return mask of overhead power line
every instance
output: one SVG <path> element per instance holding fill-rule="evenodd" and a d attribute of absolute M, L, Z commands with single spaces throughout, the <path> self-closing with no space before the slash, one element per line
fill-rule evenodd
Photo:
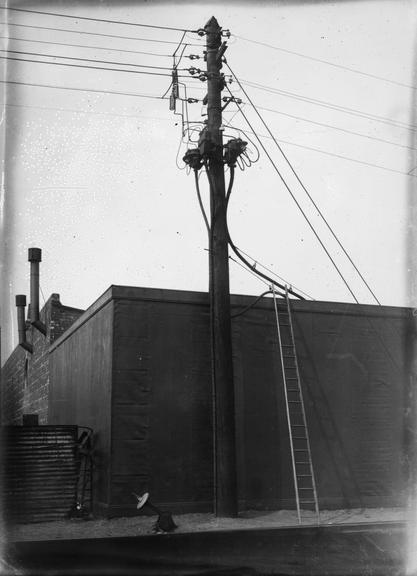
<path fill-rule="evenodd" d="M 295 93 L 284 90 L 278 89 L 260 84 L 246 80 L 241 80 L 242 83 L 252 87 L 258 89 L 275 94 L 279 94 L 294 99 L 331 109 L 343 112 L 352 115 L 364 118 L 369 120 L 376 121 L 412 131 L 417 131 L 417 125 L 407 123 L 399 121 L 395 121 L 386 117 L 376 115 L 356 109 L 350 108 L 313 98 L 308 97 Z"/>
<path fill-rule="evenodd" d="M 342 132 L 348 134 L 391 145 L 398 147 L 407 149 L 412 150 L 417 150 L 415 147 L 401 144 L 388 140 L 380 138 L 366 134 L 350 130 L 329 124 L 316 121 L 307 118 L 286 113 L 278 110 L 260 106 L 257 106 L 258 110 L 262 110 L 305 122 L 315 125 L 328 128 Z"/>
<path fill-rule="evenodd" d="M 154 99 L 160 100 L 164 98 L 158 95 L 154 95 L 138 93 L 134 93 L 115 91 L 108 90 L 90 89 L 63 86 L 49 85 L 34 83 L 23 82 L 19 81 L 3 80 L 0 79 L 0 83 L 13 85 L 17 85 L 29 87 L 38 87 L 42 88 L 63 90 L 84 92 L 106 94 L 122 96 L 141 97 L 141 98 Z"/>
<path fill-rule="evenodd" d="M 121 114 L 109 112 L 100 112 L 89 110 L 81 110 L 66 108 L 59 107 L 39 106 L 34 105 L 14 104 L 7 103 L 3 105 L 8 108 L 31 109 L 36 110 L 51 111 L 74 114 L 84 115 L 105 116 L 121 118 L 132 119 L 148 118 L 148 119 L 165 121 L 168 119 L 161 117 L 153 116 L 142 114 Z M 137 96 L 143 96 L 138 94 Z"/>
<path fill-rule="evenodd" d="M 159 72 L 151 72 L 136 70 L 128 70 L 115 68 L 99 67 L 91 66 L 87 65 L 75 64 L 56 62 L 52 62 L 18 58 L 7 56 L 0 56 L 1 59 L 6 59 L 15 61 L 20 62 L 27 62 L 41 64 L 62 66 L 98 70 L 130 73 L 148 75 L 169 77 L 172 75 Z"/>
<path fill-rule="evenodd" d="M 369 73 L 350 67 L 332 62 L 305 54 L 280 47 L 275 46 L 262 42 L 250 39 L 233 34 L 236 38 L 276 50 L 303 58 L 324 64 L 347 71 L 396 85 L 416 90 L 416 86 L 407 84 L 390 79 L 389 78 Z"/>
<path fill-rule="evenodd" d="M 343 155 L 331 152 L 317 148 L 278 138 L 263 134 L 257 135 L 261 137 L 275 140 L 281 143 L 307 150 L 312 151 L 329 156 L 345 160 L 369 167 L 375 168 L 410 177 L 417 177 L 417 174 L 413 174 L 411 172 L 405 172 L 391 168 L 385 166 L 364 161 Z M 229 127 L 235 130 L 244 132 L 239 127 L 228 124 Z M 246 130 L 248 133 L 256 136 L 257 133 Z"/>
<path fill-rule="evenodd" d="M 252 125 L 246 115 L 237 102 L 235 103 L 239 108 L 248 125 L 254 134 L 277 174 L 299 210 L 319 243 L 329 259 L 348 290 L 354 299 L 356 303 L 359 303 L 354 293 L 350 287 L 343 274 L 339 268 L 317 232 L 300 204 L 294 194 L 267 150 L 259 136 L 256 133 Z M 233 95 L 228 85 L 226 86 L 230 94 Z"/>
<path fill-rule="evenodd" d="M 228 64 L 226 64 L 252 106 L 257 115 L 274 141 L 281 154 L 290 168 L 297 180 L 316 210 L 317 210 L 322 220 L 333 237 L 364 284 L 377 303 L 380 305 L 380 301 L 377 297 L 360 271 L 347 251 L 322 212 L 301 179 L 287 156 L 275 138 L 269 127 L 259 112 L 248 94 Z"/>
<path fill-rule="evenodd" d="M 4 6 L 0 6 L 0 10 L 1 9 L 8 11 L 15 11 L 34 14 L 68 18 L 78 20 L 90 21 L 114 24 L 118 24 L 131 26 L 148 28 L 169 30 L 173 31 L 188 32 L 194 32 L 191 30 L 182 28 L 170 27 L 158 25 L 153 25 L 147 24 L 113 20 L 101 19 L 97 18 L 73 15 L 59 13 L 49 12 L 19 8 L 15 8 Z"/>
<path fill-rule="evenodd" d="M 65 46 L 66 47 L 83 48 L 95 50 L 115 51 L 118 52 L 136 54 L 153 56 L 160 57 L 172 57 L 172 54 L 163 54 L 144 51 L 128 50 L 117 48 L 75 44 L 59 42 L 46 41 L 42 40 L 26 39 L 16 37 L 6 36 L 0 36 L 0 39 L 5 39 L 15 41 L 33 43 L 37 43 L 49 45 Z"/>
<path fill-rule="evenodd" d="M 104 37 L 109 38 L 115 38 L 120 39 L 147 42 L 166 44 L 177 45 L 179 42 L 165 40 L 155 39 L 136 37 L 131 37 L 112 34 L 98 33 L 76 30 L 58 28 L 32 25 L 14 23 L 10 22 L 0 22 L 0 25 L 20 27 L 40 30 L 44 30 L 58 32 L 65 32 L 79 34 L 84 35 Z M 201 48 L 201 45 L 196 43 L 192 44 L 188 43 L 189 46 L 195 46 Z"/>
<path fill-rule="evenodd" d="M 95 63 L 100 64 L 111 64 L 123 66 L 130 66 L 142 68 L 146 68 L 162 70 L 171 70 L 171 67 L 156 66 L 115 61 L 107 61 L 85 58 L 42 53 L 35 53 L 23 51 L 11 50 L 6 50 L 0 49 L 0 52 L 5 52 L 8 54 L 16 54 L 28 56 L 37 56 L 50 58 L 54 58 L 74 60 L 78 61 Z"/>
<path fill-rule="evenodd" d="M 277 274 L 276 272 L 264 265 L 239 247 L 237 247 L 238 251 L 240 252 L 255 263 L 257 267 L 261 267 L 280 280 L 297 291 L 299 293 L 304 296 L 305 296 L 309 299 L 314 300 L 312 296 L 303 291 L 293 284 L 287 280 Z"/>

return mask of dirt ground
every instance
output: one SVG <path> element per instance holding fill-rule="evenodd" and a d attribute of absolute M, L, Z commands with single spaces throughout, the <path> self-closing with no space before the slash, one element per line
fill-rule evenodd
<path fill-rule="evenodd" d="M 3 527 L 3 541 L 32 541 L 64 539 L 117 537 L 147 535 L 152 534 L 156 516 L 149 516 L 139 515 L 137 516 L 111 519 L 71 520 L 25 524 Z M 285 527 L 298 525 L 298 518 L 295 510 L 282 510 L 272 512 L 246 511 L 234 519 L 224 518 L 217 518 L 212 514 L 194 514 L 174 515 L 174 520 L 178 527 L 176 531 L 181 533 L 206 531 Z M 406 513 L 404 509 L 394 508 L 376 508 L 372 509 L 325 510 L 320 512 L 320 525 L 332 525 L 352 523 L 389 522 L 401 522 L 406 520 Z M 304 511 L 302 515 L 302 525 L 317 525 L 317 519 L 314 512 Z"/>

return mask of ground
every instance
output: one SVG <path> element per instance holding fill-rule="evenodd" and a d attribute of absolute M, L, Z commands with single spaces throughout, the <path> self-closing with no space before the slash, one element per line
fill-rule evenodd
<path fill-rule="evenodd" d="M 6 527 L 3 531 L 3 539 L 9 541 L 38 541 L 43 540 L 117 537 L 147 535 L 152 533 L 156 516 L 139 516 L 110 519 L 76 520 L 67 520 L 10 526 Z M 223 530 L 278 528 L 298 525 L 296 510 L 282 510 L 273 512 L 247 511 L 240 514 L 238 518 L 217 518 L 212 514 L 194 514 L 174 515 L 174 520 L 178 527 L 176 533 L 205 532 Z M 357 509 L 320 511 L 320 525 L 326 525 L 383 522 L 402 522 L 406 520 L 406 514 L 404 509 L 394 508 L 375 508 L 371 509 Z M 302 515 L 302 524 L 312 526 L 317 525 L 317 520 L 314 512 L 304 511 Z"/>

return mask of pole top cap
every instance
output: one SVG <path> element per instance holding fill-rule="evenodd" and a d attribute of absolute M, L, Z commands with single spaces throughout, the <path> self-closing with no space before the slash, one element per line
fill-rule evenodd
<path fill-rule="evenodd" d="M 213 15 L 208 21 L 205 26 L 205 30 L 207 30 L 208 27 L 212 27 L 215 28 L 220 29 L 220 26 L 217 20 Z"/>
<path fill-rule="evenodd" d="M 31 262 L 41 262 L 42 258 L 41 259 L 42 254 L 42 250 L 39 248 L 29 248 L 28 251 L 28 261 Z"/>
<path fill-rule="evenodd" d="M 26 295 L 16 295 L 15 299 L 17 308 L 18 307 L 25 307 L 26 305 Z"/>

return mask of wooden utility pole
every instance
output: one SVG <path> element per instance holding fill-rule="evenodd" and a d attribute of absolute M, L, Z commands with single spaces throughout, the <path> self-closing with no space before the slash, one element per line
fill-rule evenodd
<path fill-rule="evenodd" d="M 207 55 L 207 126 L 202 135 L 209 150 L 207 166 L 210 182 L 211 226 L 210 241 L 210 294 L 212 345 L 212 367 L 214 395 L 215 459 L 215 481 L 216 495 L 215 512 L 217 516 L 231 517 L 236 516 L 238 511 L 237 494 L 235 431 L 235 411 L 231 332 L 228 248 L 228 240 L 226 220 L 225 183 L 224 175 L 222 126 L 222 108 L 221 91 L 224 86 L 224 80 L 220 71 L 222 66 L 221 28 L 213 16 L 205 26 Z"/>

